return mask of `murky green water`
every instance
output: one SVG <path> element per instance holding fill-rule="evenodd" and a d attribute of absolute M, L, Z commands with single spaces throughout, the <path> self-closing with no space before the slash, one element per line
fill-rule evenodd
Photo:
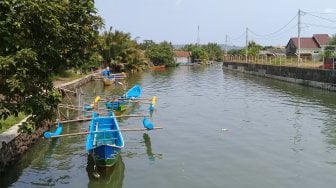
<path fill-rule="evenodd" d="M 144 132 L 124 132 L 125 146 L 120 159 L 114 168 L 102 174 L 102 178 L 98 181 L 92 177 L 92 167 L 85 151 L 85 136 L 63 138 L 51 140 L 42 140 L 31 149 L 4 177 L 0 177 L 0 187 L 125 187 L 129 188 L 138 187 L 182 188 L 191 187 L 217 187 L 252 188 L 271 187 L 334 188 L 336 183 L 336 93 L 329 92 L 264 78 L 222 70 L 221 65 L 180 67 L 162 72 L 148 72 L 129 78 L 130 86 L 138 82 L 143 88 L 143 97 L 150 97 L 156 95 L 158 99 L 156 109 L 151 120 L 158 126 L 163 126 L 163 130 Z M 83 88 L 85 93 L 121 94 L 122 90 L 112 91 L 112 88 L 103 88 L 101 83 L 95 82 Z M 141 119 L 130 118 L 119 121 L 122 128 L 141 127 Z M 88 125 L 75 123 L 64 127 L 66 133 L 82 131 Z M 133 113 L 147 113 L 148 105 L 135 106 Z"/>

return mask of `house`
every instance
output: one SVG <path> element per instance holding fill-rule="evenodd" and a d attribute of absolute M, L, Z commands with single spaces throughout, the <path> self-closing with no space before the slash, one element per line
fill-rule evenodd
<path fill-rule="evenodd" d="M 190 63 L 191 61 L 191 53 L 186 51 L 174 51 L 174 60 L 176 64 L 183 64 Z"/>
<path fill-rule="evenodd" d="M 259 55 L 261 56 L 274 57 L 286 57 L 286 51 L 285 47 L 279 46 L 281 47 L 277 47 L 267 48 L 269 49 L 259 51 Z"/>
<path fill-rule="evenodd" d="M 300 55 L 302 58 L 315 59 L 315 60 L 319 58 L 320 53 L 324 51 L 324 48 L 328 45 L 329 39 L 329 38 L 328 34 L 315 34 L 311 37 L 300 37 Z M 291 56 L 297 56 L 298 50 L 298 39 L 299 38 L 295 37 L 290 39 L 286 46 L 286 55 L 290 57 Z"/>

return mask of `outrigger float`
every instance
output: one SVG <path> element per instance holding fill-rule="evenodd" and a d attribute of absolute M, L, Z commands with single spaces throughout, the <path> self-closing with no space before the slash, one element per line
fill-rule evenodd
<path fill-rule="evenodd" d="M 96 109 L 101 98 L 102 97 L 97 96 L 94 100 L 90 106 L 85 109 L 85 104 L 83 111 L 93 110 L 90 118 L 85 118 L 70 120 L 58 121 L 55 132 L 45 132 L 43 137 L 47 139 L 52 138 L 56 138 L 70 136 L 86 135 L 86 150 L 89 154 L 94 160 L 94 167 L 98 166 L 101 167 L 110 167 L 114 165 L 119 156 L 121 150 L 125 145 L 123 137 L 121 132 L 128 131 L 145 131 L 158 129 L 162 129 L 162 127 L 154 127 L 153 123 L 146 118 L 150 115 L 137 114 L 123 115 L 115 115 L 113 111 L 114 107 L 109 109 L 107 103 L 111 102 L 114 106 L 116 101 L 106 101 L 106 107 L 107 115 L 103 115 L 97 112 Z M 73 133 L 66 134 L 62 134 L 62 123 L 78 122 L 83 121 L 87 121 L 90 120 L 88 131 Z M 143 117 L 143 128 L 136 128 L 120 129 L 118 123 L 117 118 L 121 118 L 123 117 Z M 136 85 L 123 95 L 117 99 L 117 102 L 125 102 L 125 104 L 130 103 L 130 101 L 140 100 L 140 96 L 142 91 L 140 85 Z M 150 111 L 153 110 L 156 103 L 156 98 L 155 96 L 151 98 L 150 107 Z"/>

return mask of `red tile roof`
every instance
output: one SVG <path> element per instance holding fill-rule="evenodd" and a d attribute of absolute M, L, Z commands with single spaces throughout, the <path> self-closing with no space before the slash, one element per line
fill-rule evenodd
<path fill-rule="evenodd" d="M 184 51 L 174 51 L 175 55 L 175 57 L 190 57 L 190 52 Z"/>
<path fill-rule="evenodd" d="M 328 34 L 314 34 L 313 37 L 301 37 L 300 40 L 300 47 L 303 48 L 321 48 L 322 45 L 327 45 L 329 41 L 329 37 Z M 287 45 L 292 41 L 296 48 L 297 46 L 298 48 L 298 39 L 297 37 L 292 37 Z"/>
<path fill-rule="evenodd" d="M 304 37 L 300 38 L 300 47 L 303 48 L 319 48 L 319 47 L 316 41 L 312 38 L 311 38 Z M 298 38 L 291 38 L 290 41 L 291 39 L 294 44 L 296 48 L 297 46 L 298 48 Z"/>
<path fill-rule="evenodd" d="M 313 37 L 319 45 L 321 48 L 321 45 L 327 45 L 329 41 L 329 35 L 327 34 L 314 34 Z"/>

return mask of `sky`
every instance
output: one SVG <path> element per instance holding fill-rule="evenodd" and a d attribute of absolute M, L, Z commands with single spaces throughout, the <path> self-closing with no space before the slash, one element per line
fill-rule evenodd
<path fill-rule="evenodd" d="M 112 26 L 113 29 L 129 33 L 140 42 L 144 40 L 152 40 L 157 43 L 164 41 L 172 42 L 174 44 L 184 44 L 197 43 L 198 39 L 201 44 L 213 43 L 240 46 L 245 46 L 246 40 L 246 29 L 248 41 L 253 41 L 264 46 L 285 46 L 291 37 L 298 37 L 298 11 L 301 10 L 300 19 L 301 37 L 310 37 L 314 34 L 328 34 L 331 36 L 336 33 L 336 0 L 223 0 L 95 0 L 95 6 L 98 10 L 98 14 L 104 19 L 106 31 Z"/>

